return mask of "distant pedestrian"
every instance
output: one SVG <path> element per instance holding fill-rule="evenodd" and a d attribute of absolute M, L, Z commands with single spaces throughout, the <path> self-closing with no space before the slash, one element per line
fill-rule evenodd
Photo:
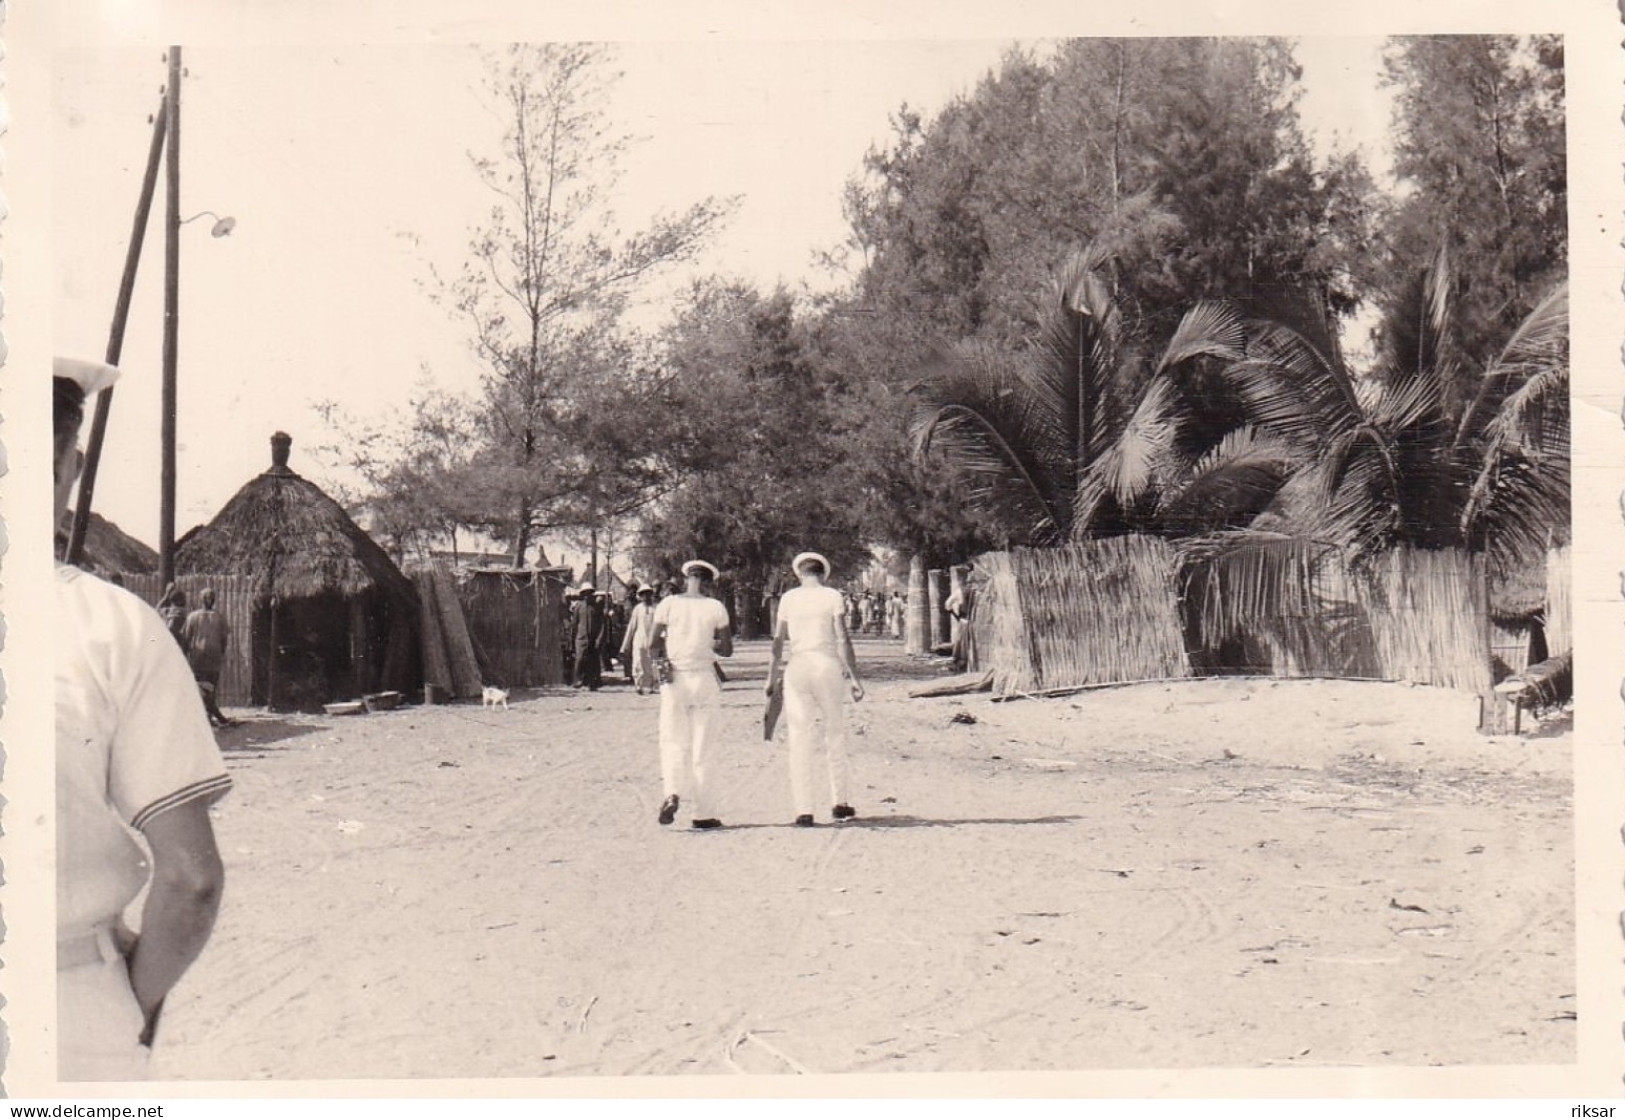
<path fill-rule="evenodd" d="M 594 586 L 589 582 L 584 582 L 579 589 L 576 601 L 571 608 L 571 630 L 574 662 L 572 686 L 576 688 L 586 687 L 590 691 L 597 691 L 602 685 L 602 667 L 600 658 L 603 630 L 603 614 L 597 603 Z"/>
<path fill-rule="evenodd" d="M 944 604 L 944 608 L 954 620 L 954 629 L 952 647 L 952 666 L 956 672 L 967 672 L 974 658 L 974 644 L 971 620 L 974 604 L 974 591 L 967 580 L 961 587 L 950 594 Z"/>
<path fill-rule="evenodd" d="M 602 626 L 598 650 L 599 654 L 601 684 L 603 675 L 612 674 L 614 663 L 619 654 L 621 634 L 616 605 L 608 591 L 598 591 L 595 596 L 596 604 L 602 616 Z"/>
<path fill-rule="evenodd" d="M 646 583 L 638 586 L 635 605 L 631 609 L 621 648 L 621 654 L 630 671 L 638 694 L 643 695 L 657 690 L 659 685 L 650 649 L 654 628 L 655 605 L 654 600 L 655 589 Z"/>
<path fill-rule="evenodd" d="M 829 562 L 818 553 L 802 552 L 791 565 L 801 584 L 781 596 L 766 690 L 770 696 L 781 687 L 788 728 L 792 793 L 798 826 L 813 827 L 813 765 L 816 748 L 822 746 L 827 762 L 834 819 L 841 820 L 857 815 L 848 800 L 849 775 L 844 694 L 849 689 L 853 701 L 861 700 L 865 693 L 856 668 L 855 657 L 840 593 L 823 584 L 829 572 Z"/>
<path fill-rule="evenodd" d="M 166 586 L 157 606 L 158 615 L 163 619 L 166 628 L 183 651 L 186 647 L 183 632 L 187 613 L 185 593 L 172 582 Z"/>
<path fill-rule="evenodd" d="M 693 828 L 705 830 L 722 827 L 706 795 L 707 751 L 711 730 L 720 712 L 720 687 L 714 671 L 717 656 L 732 656 L 731 624 L 726 607 L 710 595 L 718 569 L 701 559 L 684 563 L 685 591 L 662 600 L 655 608 L 650 649 L 660 681 L 659 745 L 664 798 L 657 818 L 661 825 L 673 823 L 683 797 L 689 798 Z"/>
<path fill-rule="evenodd" d="M 887 620 L 891 637 L 895 640 L 901 640 L 904 636 L 904 627 L 906 608 L 901 596 L 894 590 L 887 601 Z"/>
<path fill-rule="evenodd" d="M 230 727 L 235 723 L 224 715 L 218 705 L 218 688 L 229 637 L 229 626 L 223 615 L 215 609 L 216 596 L 213 588 L 206 588 L 201 592 L 200 607 L 187 615 L 182 630 L 182 643 L 211 723 L 220 727 Z"/>

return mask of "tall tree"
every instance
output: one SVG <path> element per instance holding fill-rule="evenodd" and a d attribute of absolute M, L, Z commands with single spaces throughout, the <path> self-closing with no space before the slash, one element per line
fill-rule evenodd
<path fill-rule="evenodd" d="M 443 300 L 469 325 L 472 345 L 484 368 L 481 464 L 486 468 L 487 521 L 510 536 L 514 563 L 521 564 L 534 531 L 572 518 L 605 516 L 635 500 L 638 479 L 626 477 L 620 468 L 642 458 L 607 436 L 618 427 L 602 411 L 624 399 L 598 390 L 625 373 L 623 349 L 611 343 L 630 293 L 654 270 L 689 258 L 727 215 L 732 203 L 709 198 L 676 215 L 660 215 L 641 231 L 622 235 L 610 204 L 627 138 L 614 132 L 606 101 L 615 78 L 607 48 L 595 44 L 518 44 L 487 60 L 487 91 L 507 124 L 496 156 L 474 158 L 476 172 L 496 198 L 458 275 L 440 285 Z"/>
<path fill-rule="evenodd" d="M 1362 252 L 1370 234 L 1369 180 L 1352 156 L 1316 167 L 1297 123 L 1297 71 L 1287 43 L 1266 39 L 1077 40 L 1064 41 L 1043 57 L 1014 51 L 968 95 L 954 100 L 929 122 L 905 109 L 895 117 L 892 145 L 869 153 L 863 176 L 848 187 L 849 248 L 864 260 L 855 302 L 881 309 L 885 320 L 906 316 L 941 341 L 977 336 L 1012 345 L 1031 333 L 1040 315 L 1029 299 L 1063 263 L 1073 244 L 1094 243 L 1110 262 L 1110 294 L 1128 318 L 1148 320 L 1153 338 L 1166 341 L 1186 308 L 1203 298 L 1258 302 L 1261 308 L 1310 293 L 1312 313 L 1334 321 L 1356 305 Z"/>
<path fill-rule="evenodd" d="M 851 452 L 839 438 L 826 383 L 804 323 L 798 318 L 793 298 L 782 289 L 765 297 L 746 285 L 709 282 L 696 285 L 687 294 L 667 338 L 666 383 L 659 406 L 673 420 L 664 445 L 667 469 L 686 480 L 645 519 L 640 560 L 652 570 L 668 570 L 672 563 L 693 554 L 704 555 L 746 581 L 764 581 L 800 549 L 814 547 L 845 568 L 856 567 L 868 552 L 852 481 Z"/>
<path fill-rule="evenodd" d="M 1565 275 L 1567 260 L 1564 63 L 1560 36 L 1455 36 L 1395 37 L 1385 53 L 1385 79 L 1396 91 L 1394 142 L 1396 175 L 1410 188 L 1394 213 L 1389 230 L 1391 298 L 1425 269 L 1438 248 L 1448 249 L 1459 290 L 1455 293 L 1456 339 L 1466 355 L 1481 367 L 1491 361 L 1547 291 Z"/>

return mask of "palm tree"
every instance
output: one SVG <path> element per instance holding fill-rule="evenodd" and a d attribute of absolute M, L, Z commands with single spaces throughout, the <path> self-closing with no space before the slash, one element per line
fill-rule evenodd
<path fill-rule="evenodd" d="M 1448 260 L 1442 251 L 1384 316 L 1380 362 L 1370 376 L 1357 377 L 1341 362 L 1286 328 L 1265 325 L 1249 340 L 1247 356 L 1225 368 L 1256 430 L 1307 459 L 1307 465 L 1281 491 L 1265 523 L 1294 535 L 1333 543 L 1357 561 L 1399 545 L 1430 549 L 1453 547 L 1484 553 L 1501 569 L 1518 563 L 1568 535 L 1567 288 L 1562 283 L 1543 299 L 1487 368 L 1474 371 L 1452 339 L 1452 281 Z"/>
<path fill-rule="evenodd" d="M 916 387 L 919 403 L 914 420 L 916 446 L 923 452 L 938 448 L 965 480 L 969 498 L 1002 515 L 1028 544 L 1050 544 L 1088 536 L 1140 531 L 1181 535 L 1247 523 L 1267 504 L 1290 474 L 1297 457 L 1285 443 L 1244 423 L 1240 397 L 1215 372 L 1245 358 L 1249 326 L 1226 304 L 1202 303 L 1187 313 L 1154 362 L 1146 360 L 1144 342 L 1130 334 L 1101 274 L 1107 258 L 1091 247 L 1072 255 L 1041 305 L 1038 335 L 1026 351 L 1013 355 L 974 341 L 935 358 Z"/>

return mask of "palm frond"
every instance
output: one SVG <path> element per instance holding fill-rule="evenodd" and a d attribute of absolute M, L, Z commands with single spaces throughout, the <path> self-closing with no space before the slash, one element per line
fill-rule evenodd
<path fill-rule="evenodd" d="M 1385 309 L 1382 320 L 1384 380 L 1400 382 L 1428 371 L 1442 370 L 1453 317 L 1452 278 L 1447 247 L 1442 245 L 1428 265 L 1412 273 L 1396 299 Z"/>
<path fill-rule="evenodd" d="M 1090 459 L 1104 437 L 1102 418 L 1123 358 L 1122 324 L 1119 312 L 1097 270 L 1104 261 L 1099 249 L 1087 248 L 1072 255 L 1053 283 L 1029 368 L 1031 378 L 1045 400 L 1054 402 L 1054 425 L 1071 436 L 1073 460 L 1081 465 Z"/>
<path fill-rule="evenodd" d="M 1199 356 L 1212 357 L 1234 362 L 1242 360 L 1247 342 L 1246 322 L 1231 306 L 1217 302 L 1203 302 L 1190 309 L 1182 318 L 1157 365 L 1156 372 L 1160 373 Z"/>
<path fill-rule="evenodd" d="M 1563 281 L 1554 287 L 1523 320 L 1495 360 L 1485 372 L 1474 400 L 1464 413 L 1456 435 L 1456 444 L 1461 445 L 1478 436 L 1478 425 L 1492 426 L 1499 422 L 1505 403 L 1530 381 L 1561 367 L 1567 371 L 1569 329 L 1567 281 Z"/>
<path fill-rule="evenodd" d="M 1056 448 L 1042 400 L 1020 376 L 1019 368 L 988 347 L 970 346 L 937 357 L 916 387 L 916 404 L 909 421 L 916 452 L 922 456 L 935 449 L 943 453 L 970 486 L 970 498 L 992 508 L 1009 507 L 1045 530 L 1064 531 L 1070 517 L 1072 483 L 1064 445 Z"/>
<path fill-rule="evenodd" d="M 1084 467 L 1075 497 L 1072 524 L 1074 536 L 1092 526 L 1101 503 L 1109 496 L 1123 509 L 1128 509 L 1153 495 L 1178 433 L 1179 419 L 1174 407 L 1173 386 L 1169 378 L 1159 377 L 1151 382 L 1140 399 L 1129 421 L 1115 440 Z"/>
<path fill-rule="evenodd" d="M 1270 324 L 1252 324 L 1243 359 L 1227 364 L 1223 374 L 1235 388 L 1253 426 L 1295 446 L 1308 449 L 1322 445 L 1329 436 L 1355 428 L 1364 421 L 1365 414 L 1348 371 L 1326 359 L 1296 333 Z"/>
<path fill-rule="evenodd" d="M 1286 447 L 1248 427 L 1228 432 L 1220 442 L 1183 470 L 1178 478 L 1164 487 L 1156 518 L 1161 525 L 1181 535 L 1241 528 L 1269 506 L 1301 460 Z"/>
<path fill-rule="evenodd" d="M 1184 596 L 1194 616 L 1203 646 L 1214 649 L 1258 625 L 1259 620 L 1312 613 L 1316 604 L 1314 586 L 1316 571 L 1328 547 L 1298 536 L 1243 531 L 1188 539 L 1180 545 L 1186 580 Z"/>

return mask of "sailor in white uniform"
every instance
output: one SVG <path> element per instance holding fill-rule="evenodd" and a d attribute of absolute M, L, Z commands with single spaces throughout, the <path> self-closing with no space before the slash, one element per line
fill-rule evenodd
<path fill-rule="evenodd" d="M 797 826 L 814 826 L 813 764 L 815 751 L 821 746 L 827 758 L 833 818 L 840 821 L 857 815 L 848 800 L 849 775 L 844 694 L 849 690 L 854 701 L 863 699 L 864 689 L 858 675 L 841 593 L 823 584 L 831 566 L 821 554 L 805 552 L 795 557 L 791 567 L 801 583 L 780 597 L 766 692 L 783 687 L 784 711 L 788 724 L 791 783 Z M 788 644 L 788 664 L 781 671 Z"/>
<path fill-rule="evenodd" d="M 703 559 L 684 563 L 685 591 L 662 599 L 654 608 L 650 653 L 658 669 L 660 688 L 659 742 L 664 798 L 657 820 L 663 825 L 673 823 L 682 797 L 688 797 L 693 828 L 705 830 L 722 827 L 707 798 L 706 769 L 708 740 L 721 708 L 720 686 L 715 670 L 717 656 L 732 656 L 731 624 L 725 605 L 708 593 L 719 571 Z"/>
<path fill-rule="evenodd" d="M 57 880 L 58 1075 L 63 1081 L 143 1079 L 164 998 L 201 951 L 212 929 L 224 881 L 208 809 L 231 785 L 185 658 L 156 613 L 134 595 L 61 563 L 55 570 L 55 657 Z M 99 364 L 58 360 L 54 368 L 55 516 L 60 524 L 83 460 L 76 443 L 86 398 L 111 383 L 119 371 Z M 124 925 L 124 913 L 143 888 L 149 888 L 135 934 Z"/>

